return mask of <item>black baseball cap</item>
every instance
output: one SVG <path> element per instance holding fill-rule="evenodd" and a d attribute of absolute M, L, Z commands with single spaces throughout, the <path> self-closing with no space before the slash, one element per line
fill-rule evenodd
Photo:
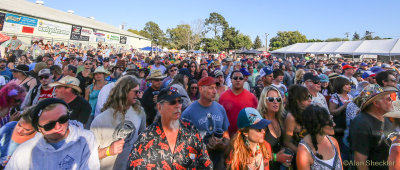
<path fill-rule="evenodd" d="M 304 74 L 303 79 L 304 82 L 308 80 L 316 81 L 320 81 L 320 78 L 316 75 L 315 75 L 311 72 Z"/>
<path fill-rule="evenodd" d="M 184 97 L 184 95 L 179 94 L 178 89 L 174 87 L 168 87 L 170 88 L 165 88 L 161 90 L 160 91 L 160 92 L 157 98 L 157 102 L 164 101 L 162 100 L 168 101 L 172 101 L 179 97 Z"/>

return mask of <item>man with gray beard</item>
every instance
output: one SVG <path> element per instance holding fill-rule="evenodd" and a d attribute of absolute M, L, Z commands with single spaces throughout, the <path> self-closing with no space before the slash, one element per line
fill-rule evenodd
<path fill-rule="evenodd" d="M 213 169 L 213 165 L 209 157 L 206 147 L 201 138 L 196 128 L 189 123 L 179 120 L 181 115 L 181 110 L 183 101 L 182 96 L 175 87 L 161 89 L 157 99 L 157 108 L 161 116 L 143 132 L 139 136 L 131 153 L 129 160 L 129 169 L 178 169 Z"/>

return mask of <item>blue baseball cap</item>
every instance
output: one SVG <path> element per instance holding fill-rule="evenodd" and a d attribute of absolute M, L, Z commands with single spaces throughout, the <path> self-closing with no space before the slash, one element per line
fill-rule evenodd
<path fill-rule="evenodd" d="M 321 74 L 320 76 L 319 74 L 320 82 L 324 83 L 322 82 L 329 82 L 329 77 L 326 75 L 325 74 Z"/>
<path fill-rule="evenodd" d="M 378 66 L 373 66 L 375 67 L 370 68 L 370 72 L 371 71 L 376 74 L 380 72 L 385 71 L 385 70 Z"/>
<path fill-rule="evenodd" d="M 269 67 L 264 67 L 264 68 L 260 70 L 260 77 L 261 77 L 272 74 L 273 72 L 273 70 Z"/>
<path fill-rule="evenodd" d="M 265 129 L 271 122 L 270 120 L 264 119 L 256 109 L 249 107 L 242 109 L 239 113 L 237 123 L 238 129 L 248 127 L 255 129 Z"/>
<path fill-rule="evenodd" d="M 363 62 L 359 65 L 364 66 L 368 66 L 368 64 L 364 62 Z"/>
<path fill-rule="evenodd" d="M 244 76 L 248 76 L 251 75 L 247 69 L 245 68 L 241 68 L 240 71 Z"/>

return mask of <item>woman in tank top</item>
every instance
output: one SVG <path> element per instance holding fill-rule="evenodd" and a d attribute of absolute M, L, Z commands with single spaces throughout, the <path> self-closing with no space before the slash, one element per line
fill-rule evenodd
<path fill-rule="evenodd" d="M 334 135 L 334 128 L 335 124 L 331 115 L 327 111 L 326 109 L 315 105 L 311 105 L 305 109 L 303 113 L 303 123 L 308 133 L 300 142 L 297 152 L 297 157 L 296 161 L 298 169 L 323 170 L 339 170 L 343 169 L 339 146 L 337 140 L 329 135 Z"/>

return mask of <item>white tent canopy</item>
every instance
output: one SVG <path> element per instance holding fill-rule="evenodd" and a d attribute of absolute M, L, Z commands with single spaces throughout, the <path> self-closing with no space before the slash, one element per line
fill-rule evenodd
<path fill-rule="evenodd" d="M 289 54 L 287 53 L 296 54 L 304 54 L 308 53 L 315 54 L 342 54 L 359 55 L 363 55 L 367 54 L 372 55 L 382 55 L 389 56 L 400 55 L 400 39 L 386 39 L 384 40 L 369 40 L 353 41 L 331 42 L 325 42 L 303 43 L 298 43 L 276 50 L 270 53 L 277 54 Z"/>

